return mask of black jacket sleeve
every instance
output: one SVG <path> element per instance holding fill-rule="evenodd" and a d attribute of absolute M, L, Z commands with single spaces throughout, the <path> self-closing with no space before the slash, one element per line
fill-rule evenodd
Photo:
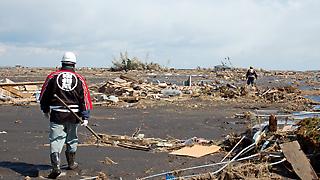
<path fill-rule="evenodd" d="M 49 81 L 48 79 L 48 84 L 44 87 L 42 95 L 40 98 L 40 106 L 41 110 L 45 113 L 48 113 L 50 110 L 50 100 L 52 99 L 53 95 L 52 89 L 53 89 L 52 85 L 54 84 L 52 84 L 53 82 L 51 78 Z"/>

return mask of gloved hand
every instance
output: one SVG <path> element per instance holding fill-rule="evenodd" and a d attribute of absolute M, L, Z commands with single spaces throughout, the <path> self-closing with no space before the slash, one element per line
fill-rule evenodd
<path fill-rule="evenodd" d="M 47 113 L 43 113 L 44 117 L 47 119 L 51 118 L 50 117 L 50 113 L 48 111 Z"/>
<path fill-rule="evenodd" d="M 83 124 L 82 122 L 81 126 L 87 126 L 88 124 L 88 120 L 83 120 Z"/>

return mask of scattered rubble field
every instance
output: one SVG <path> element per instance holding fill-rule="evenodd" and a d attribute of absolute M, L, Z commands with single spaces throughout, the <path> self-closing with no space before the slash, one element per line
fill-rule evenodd
<path fill-rule="evenodd" d="M 77 153 L 77 160 L 80 164 L 80 169 L 73 171 L 62 170 L 67 173 L 58 179 L 171 179 L 181 177 L 180 179 L 277 179 L 282 178 L 293 179 L 319 176 L 319 146 L 320 142 L 318 112 L 314 108 L 319 102 L 307 96 L 318 97 L 320 85 L 317 72 L 271 71 L 259 70 L 256 87 L 245 87 L 245 69 L 233 69 L 222 71 L 216 71 L 208 69 L 189 70 L 143 71 L 111 72 L 107 69 L 97 68 L 79 68 L 78 72 L 86 77 L 94 104 L 94 108 L 89 125 L 100 135 L 99 141 L 83 127 L 78 128 L 80 142 Z M 0 68 L 0 179 L 44 179 L 45 173 L 50 171 L 48 136 L 48 120 L 42 116 L 37 99 L 43 81 L 48 73 L 55 69 L 43 68 L 25 68 Z M 296 149 L 299 156 L 308 165 L 310 158 L 310 173 L 301 173 L 297 167 L 295 156 L 285 150 L 289 148 Z M 304 115 L 312 115 L 312 118 L 303 119 Z M 62 164 L 66 164 L 66 160 L 62 156 Z M 196 153 L 191 150 L 197 146 Z M 305 151 L 299 152 L 300 146 Z"/>

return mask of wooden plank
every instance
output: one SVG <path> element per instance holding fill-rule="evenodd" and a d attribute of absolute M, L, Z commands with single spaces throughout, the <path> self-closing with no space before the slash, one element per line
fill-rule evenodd
<path fill-rule="evenodd" d="M 127 97 L 119 97 L 119 101 L 120 100 L 130 103 L 135 103 L 139 101 L 140 100 L 139 97 L 134 97 L 131 96 Z"/>
<path fill-rule="evenodd" d="M 6 83 L 11 84 L 15 83 L 15 82 L 7 78 L 6 78 L 4 82 L 2 83 Z M 18 90 L 19 90 L 19 87 L 14 86 L 15 89 Z M 1 86 L 0 85 L 0 87 L 1 87 Z"/>
<path fill-rule="evenodd" d="M 269 131 L 272 132 L 276 132 L 277 130 L 277 119 L 275 115 L 271 114 L 269 118 Z"/>
<path fill-rule="evenodd" d="M 206 155 L 214 153 L 220 150 L 220 147 L 215 145 L 207 146 L 199 145 L 195 145 L 191 147 L 185 147 L 176 151 L 174 151 L 168 154 L 177 155 L 187 156 L 194 157 L 198 158 Z"/>
<path fill-rule="evenodd" d="M 138 144 L 124 143 L 118 143 L 117 146 L 118 146 L 131 149 L 140 150 L 147 151 L 151 150 L 151 148 L 147 146 L 137 145 Z"/>
<path fill-rule="evenodd" d="M 16 98 L 12 99 L 12 102 L 16 104 L 21 103 L 27 103 L 36 102 L 36 101 L 35 97 L 31 97 L 27 98 Z"/>
<path fill-rule="evenodd" d="M 0 95 L 3 95 L 9 97 L 15 97 L 15 95 L 8 91 L 0 87 Z"/>
<path fill-rule="evenodd" d="M 297 175 L 303 180 L 309 180 L 318 179 L 318 177 L 312 166 L 304 153 L 301 149 L 301 148 L 298 142 L 296 141 L 292 141 L 294 142 L 285 143 L 281 145 L 281 148 L 287 160 L 292 166 Z"/>
<path fill-rule="evenodd" d="M 5 86 L 17 86 L 32 85 L 40 85 L 44 83 L 43 81 L 36 81 L 34 82 L 23 82 L 9 83 L 0 83 L 0 87 Z"/>
<path fill-rule="evenodd" d="M 285 125 L 281 131 L 283 132 L 287 132 L 294 131 L 293 125 Z"/>
<path fill-rule="evenodd" d="M 271 116 L 268 114 L 258 114 L 252 113 L 248 115 L 250 115 L 254 116 L 255 117 L 268 118 Z M 288 118 L 294 116 L 292 115 L 283 115 L 279 114 L 279 115 L 276 114 L 273 116 L 281 118 L 288 117 Z M 237 117 L 242 118 L 248 116 L 245 114 L 240 114 L 238 113 L 234 115 Z"/>
<path fill-rule="evenodd" d="M 38 86 L 36 85 L 25 85 L 24 84 L 25 88 L 26 91 L 30 91 L 34 92 L 39 90 Z"/>
<path fill-rule="evenodd" d="M 32 94 L 28 93 L 23 93 L 17 90 L 10 86 L 2 86 L 2 89 L 4 89 L 17 96 L 18 97 L 23 98 L 27 98 L 32 97 Z"/>
<path fill-rule="evenodd" d="M 127 81 L 134 82 L 138 82 L 138 80 L 134 79 L 134 78 L 127 75 L 122 74 L 121 76 L 120 74 L 120 78 L 123 79 Z"/>

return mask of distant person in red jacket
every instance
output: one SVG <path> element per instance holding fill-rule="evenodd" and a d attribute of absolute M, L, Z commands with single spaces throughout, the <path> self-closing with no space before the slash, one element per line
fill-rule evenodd
<path fill-rule="evenodd" d="M 74 53 L 70 52 L 65 52 L 61 61 L 62 67 L 58 70 L 49 74 L 42 88 L 40 98 L 40 103 L 41 109 L 46 117 L 50 119 L 50 132 L 49 136 L 50 146 L 50 155 L 52 167 L 52 170 L 48 178 L 56 178 L 61 174 L 60 163 L 60 154 L 63 148 L 64 144 L 66 144 L 66 149 L 65 153 L 68 164 L 68 169 L 74 169 L 78 167 L 78 163 L 75 162 L 75 158 L 78 142 L 77 129 L 80 123 L 74 116 L 54 95 L 55 94 L 59 97 L 75 112 L 83 119 L 83 126 L 87 126 L 90 113 L 91 108 L 92 110 L 92 104 L 89 91 L 84 77 L 75 72 L 76 57 Z"/>
<path fill-rule="evenodd" d="M 252 66 L 251 65 L 246 74 L 247 84 L 247 85 L 251 85 L 253 86 L 255 82 L 255 79 L 257 79 L 257 74 L 255 70 L 254 70 Z"/>

